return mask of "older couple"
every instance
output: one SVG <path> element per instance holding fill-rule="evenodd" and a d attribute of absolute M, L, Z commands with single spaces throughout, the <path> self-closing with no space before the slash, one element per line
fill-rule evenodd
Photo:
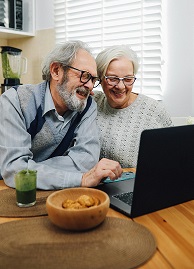
<path fill-rule="evenodd" d="M 101 52 L 95 61 L 87 45 L 80 41 L 70 41 L 56 47 L 46 58 L 43 67 L 43 82 L 37 85 L 21 85 L 11 88 L 1 95 L 0 100 L 0 172 L 6 184 L 11 187 L 15 187 L 14 182 L 14 172 L 25 169 L 37 170 L 37 187 L 41 189 L 59 189 L 80 186 L 90 187 L 98 185 L 103 178 L 109 177 L 113 180 L 121 175 L 123 167 L 135 166 L 137 158 L 139 139 L 142 130 L 146 128 L 157 128 L 171 125 L 170 117 L 161 104 L 145 96 L 133 93 L 132 88 L 138 68 L 138 62 L 135 53 L 127 46 L 115 46 Z M 91 91 L 101 83 L 104 92 Z"/>

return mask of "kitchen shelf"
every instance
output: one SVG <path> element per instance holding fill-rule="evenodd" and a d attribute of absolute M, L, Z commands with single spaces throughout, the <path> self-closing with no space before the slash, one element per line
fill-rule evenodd
<path fill-rule="evenodd" d="M 17 30 L 9 28 L 6 28 L 2 26 L 0 26 L 0 38 L 5 39 L 11 39 L 22 38 L 26 37 L 35 36 L 35 0 L 23 0 L 23 30 Z"/>

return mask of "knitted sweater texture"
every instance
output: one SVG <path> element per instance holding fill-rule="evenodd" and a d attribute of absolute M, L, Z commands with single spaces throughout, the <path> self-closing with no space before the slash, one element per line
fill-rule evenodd
<path fill-rule="evenodd" d="M 139 94 L 134 102 L 129 106 L 125 108 L 121 109 L 115 109 L 109 106 L 106 97 L 104 93 L 99 91 L 98 93 L 96 90 L 94 99 L 97 103 L 98 111 L 97 119 L 97 123 L 100 129 L 101 133 L 101 158 L 105 157 L 111 159 L 118 161 L 122 167 L 136 167 L 137 163 L 138 154 L 141 132 L 146 129 L 158 128 L 172 126 L 172 122 L 170 116 L 165 109 L 162 103 L 141 94 Z"/>

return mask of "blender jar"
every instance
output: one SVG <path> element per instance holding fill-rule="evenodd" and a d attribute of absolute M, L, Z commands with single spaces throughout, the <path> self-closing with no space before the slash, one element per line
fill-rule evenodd
<path fill-rule="evenodd" d="M 20 49 L 8 46 L 1 46 L 2 50 L 1 52 L 2 60 L 2 67 L 4 80 L 4 84 L 7 85 L 11 85 L 11 86 L 20 84 L 20 81 L 21 75 L 27 72 L 27 60 L 26 58 L 21 56 L 21 54 L 22 50 Z"/>

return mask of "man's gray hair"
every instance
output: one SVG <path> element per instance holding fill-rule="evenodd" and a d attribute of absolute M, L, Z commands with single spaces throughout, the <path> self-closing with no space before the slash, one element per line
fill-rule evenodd
<path fill-rule="evenodd" d="M 51 77 L 50 71 L 50 67 L 51 63 L 55 62 L 59 63 L 63 65 L 71 65 L 71 63 L 75 60 L 77 52 L 81 49 L 85 50 L 92 55 L 91 51 L 88 45 L 85 43 L 81 41 L 76 40 L 74 41 L 68 41 L 62 44 L 57 45 L 47 56 L 44 61 L 42 67 L 42 74 L 43 80 L 45 80 L 50 81 Z"/>

